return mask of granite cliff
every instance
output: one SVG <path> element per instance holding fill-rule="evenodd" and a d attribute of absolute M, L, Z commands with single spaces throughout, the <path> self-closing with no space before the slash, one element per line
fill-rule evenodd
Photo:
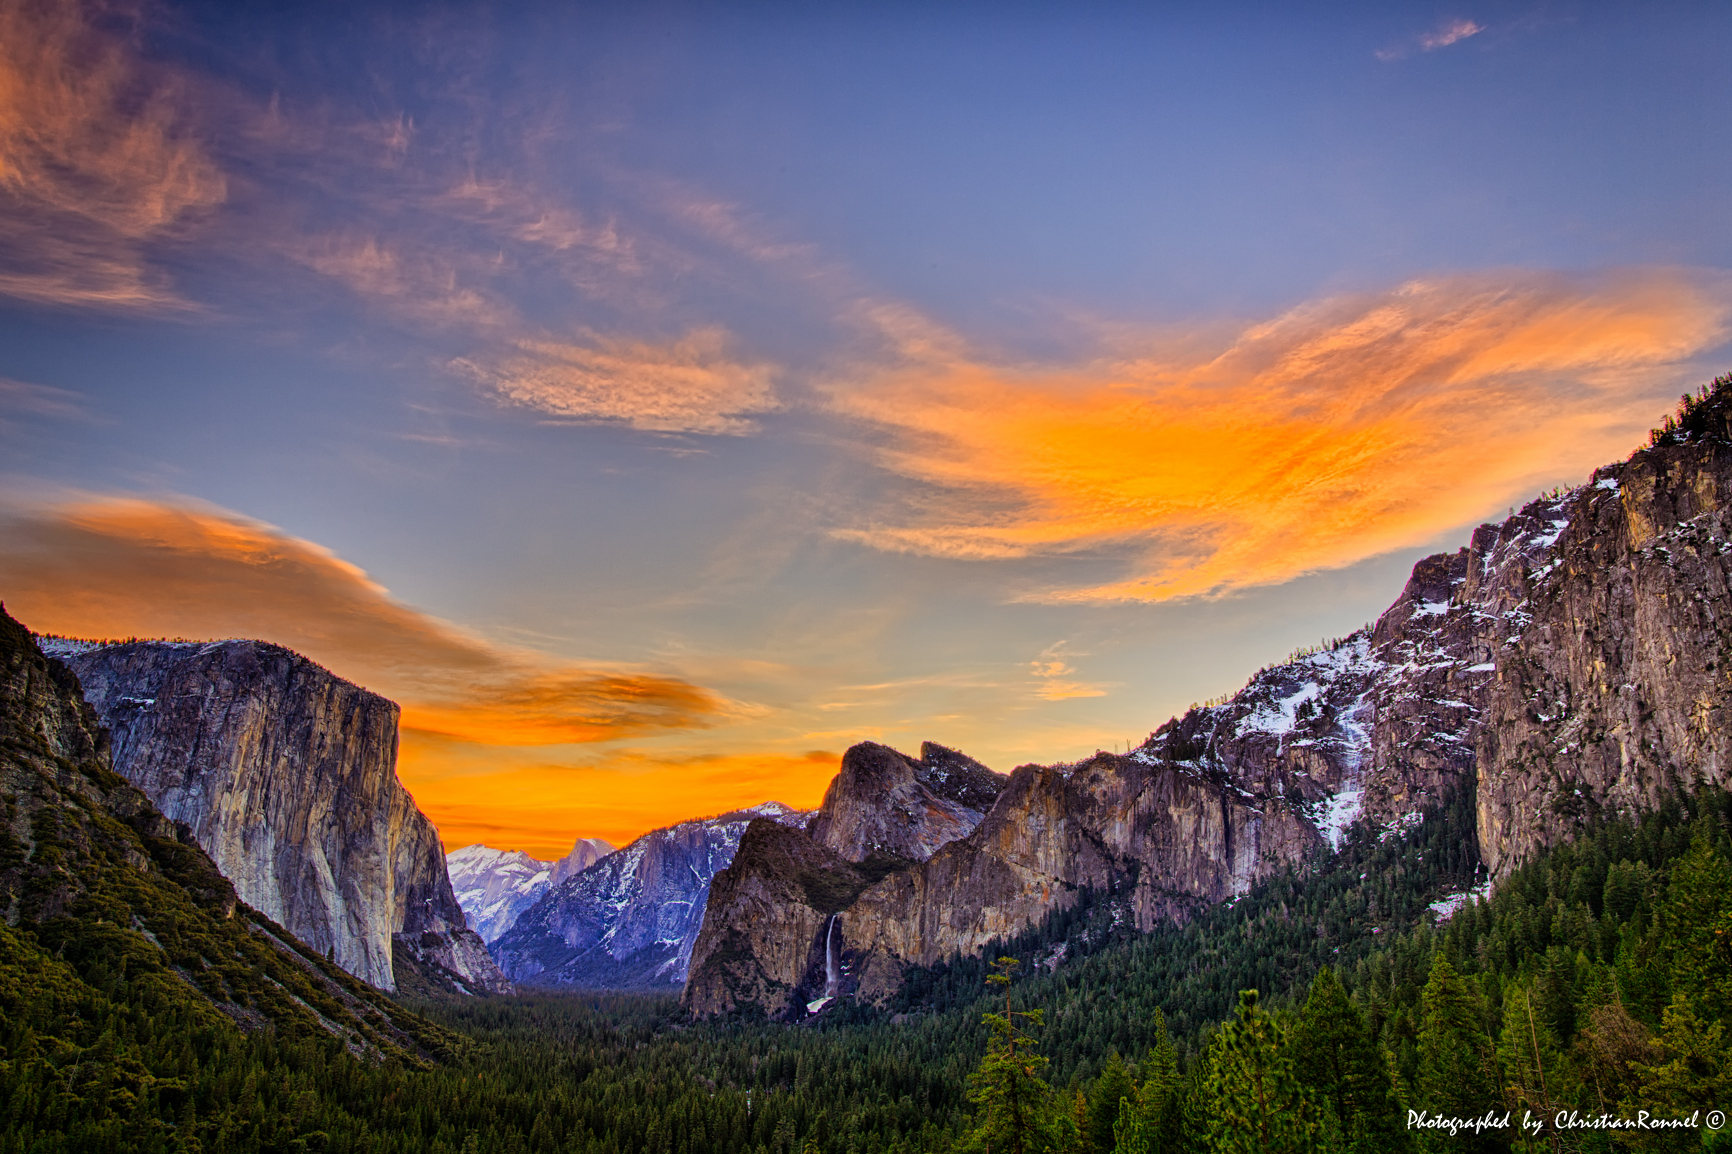
<path fill-rule="evenodd" d="M 774 1015 L 797 1014 L 844 993 L 877 1000 L 897 988 L 905 968 L 977 951 L 993 938 L 1011 935 L 1053 908 L 1070 905 L 1087 888 L 1125 889 L 1140 927 L 1246 890 L 1254 879 L 1319 843 L 1319 836 L 1302 815 L 1288 807 L 1251 800 L 1197 770 L 1102 753 L 1073 767 L 1022 766 L 1004 782 L 987 813 L 965 835 L 941 845 L 925 861 L 900 860 L 859 842 L 844 843 L 845 852 L 800 832 L 750 828 L 732 865 L 716 877 L 683 997 L 698 1016 L 756 1007 Z M 839 819 L 833 808 L 852 801 L 848 791 L 833 788 L 809 829 L 820 834 L 863 824 Z M 843 760 L 883 762 L 882 747 L 856 747 Z"/>
<path fill-rule="evenodd" d="M 855 745 L 846 752 L 818 813 L 808 825 L 807 834 L 847 860 L 863 861 L 876 855 L 912 862 L 925 861 L 943 845 L 966 835 L 977 826 L 1005 786 L 1006 778 L 958 752 L 929 742 L 923 744 L 918 761 L 885 746 L 868 742 Z"/>
<path fill-rule="evenodd" d="M 58 1013 L 70 1021 L 54 1036 L 16 1028 L 27 1058 L 46 1048 L 63 1067 L 68 1086 L 113 1057 L 118 1014 L 104 1023 L 76 1020 L 111 995 L 130 995 L 153 1014 L 200 1031 L 226 1022 L 249 1032 L 271 1028 L 287 1039 L 322 1030 L 342 1040 L 351 1053 L 417 1062 L 426 1052 L 414 1033 L 441 1034 L 333 964 L 242 901 L 186 827 L 164 816 L 144 793 L 113 771 L 108 737 L 69 668 L 42 653 L 27 631 L 0 608 L 0 907 L 0 982 L 10 1008 Z M 120 1082 L 144 1094 L 154 1075 L 133 1061 Z M 81 1063 L 77 1041 L 81 1032 L 88 1047 Z M 96 1089 L 133 1102 L 131 1093 Z"/>
<path fill-rule="evenodd" d="M 715 874 L 733 860 L 747 826 L 755 821 L 803 825 L 809 816 L 774 801 L 745 810 L 654 830 L 544 892 L 490 947 L 502 970 L 512 980 L 531 985 L 600 988 L 670 988 L 683 983 Z"/>
<path fill-rule="evenodd" d="M 448 879 L 438 833 L 395 776 L 398 707 L 282 647 L 254 641 L 128 643 L 101 645 L 46 639 L 43 644 L 75 671 L 97 716 L 112 736 L 114 767 L 173 821 L 184 824 L 245 901 L 355 976 L 385 990 L 397 989 L 402 970 L 416 970 L 418 980 L 467 991 L 509 989 L 480 939 L 467 926 Z"/>
<path fill-rule="evenodd" d="M 1261 671 L 1235 696 L 1168 721 L 1127 757 L 1101 753 L 1078 764 L 1020 767 L 973 827 L 950 840 L 945 808 L 909 794 L 912 760 L 874 745 L 851 750 L 803 846 L 787 834 L 748 836 L 733 864 L 716 878 L 684 998 L 698 1016 L 756 1006 L 773 1015 L 799 1014 L 840 993 L 877 1000 L 897 987 L 906 968 L 977 950 L 1074 901 L 1084 887 L 1122 890 L 1139 929 L 1243 892 L 1262 875 L 1336 846 L 1353 821 L 1396 831 L 1453 790 L 1474 791 L 1481 857 L 1494 881 L 1542 846 L 1566 838 L 1592 813 L 1648 809 L 1667 791 L 1728 782 L 1727 702 L 1732 696 L 1732 379 L 1720 378 L 1646 449 L 1475 533 L 1465 549 L 1420 560 L 1396 602 L 1370 627 Z M 815 869 L 853 878 L 818 902 L 800 879 Z"/>

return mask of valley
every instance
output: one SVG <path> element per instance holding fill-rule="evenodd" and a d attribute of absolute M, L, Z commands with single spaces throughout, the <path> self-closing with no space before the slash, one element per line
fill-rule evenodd
<path fill-rule="evenodd" d="M 1477 530 L 1465 548 L 1424 559 L 1377 622 L 1258 671 L 1240 692 L 1166 721 L 1131 751 L 1001 773 L 934 741 L 912 755 L 869 741 L 850 747 L 816 812 L 764 803 L 655 830 L 620 848 L 585 838 L 557 862 L 476 844 L 449 851 L 395 775 L 398 708 L 287 649 L 259 641 L 94 641 L 34 636 L 7 616 L 3 631 L 5 928 L 0 931 L 5 1150 L 418 1150 L 879 1152 L 1022 1148 L 1075 1152 L 1449 1149 L 1414 1116 L 1554 1118 L 1540 1136 L 1492 1127 L 1451 1139 L 1465 1149 L 1724 1149 L 1719 1130 L 1699 1126 L 1655 1136 L 1559 1129 L 1560 1115 L 1700 1117 L 1732 1100 L 1732 829 L 1726 715 L 1732 671 L 1732 378 L 1719 378 L 1634 456 Z"/>

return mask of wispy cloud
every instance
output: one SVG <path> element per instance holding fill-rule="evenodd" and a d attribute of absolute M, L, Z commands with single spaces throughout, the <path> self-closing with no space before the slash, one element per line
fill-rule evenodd
<path fill-rule="evenodd" d="M 249 637 L 280 643 L 401 702 L 405 729 L 488 745 L 530 745 L 597 741 L 709 725 L 729 710 L 725 700 L 683 680 L 632 671 L 587 668 L 496 645 L 398 602 L 359 569 L 311 543 L 217 507 L 109 497 L 49 507 L 13 508 L 0 517 L 8 547 L 0 557 L 0 587 L 10 612 L 34 629 L 76 636 Z"/>
<path fill-rule="evenodd" d="M 89 421 L 93 418 L 85 398 L 77 392 L 0 377 L 0 420 L 9 415 L 26 415 L 60 420 Z"/>
<path fill-rule="evenodd" d="M 1071 366 L 995 363 L 901 309 L 872 314 L 893 351 L 886 363 L 859 369 L 828 387 L 833 408 L 881 429 L 880 464 L 920 485 L 904 507 L 836 533 L 878 549 L 960 558 L 1007 559 L 1092 550 L 1120 556 L 1132 572 L 1121 581 L 1036 595 L 1049 600 L 1144 600 L 1213 594 L 1275 582 L 1416 544 L 1503 507 L 1533 487 L 1624 454 L 1678 385 L 1676 364 L 1727 339 L 1727 289 L 1662 269 L 1583 279 L 1524 274 L 1415 281 L 1388 293 L 1323 299 L 1246 329 L 1213 356 L 1174 355 L 1164 340 Z"/>
<path fill-rule="evenodd" d="M 453 366 L 480 383 L 504 402 L 574 421 L 620 424 L 651 431 L 743 435 L 757 428 L 745 415 L 766 413 L 778 408 L 769 365 L 743 363 L 730 356 L 728 334 L 718 327 L 694 330 L 676 341 L 660 345 L 591 335 L 582 344 L 526 339 L 517 340 L 508 354 L 489 361 L 459 359 Z"/>
<path fill-rule="evenodd" d="M 1379 60 L 1390 61 L 1404 58 L 1416 49 L 1422 52 L 1428 52 L 1449 46 L 1485 31 L 1485 27 L 1472 20 L 1463 18 L 1445 19 L 1436 27 L 1411 39 L 1376 50 L 1375 55 Z"/>
<path fill-rule="evenodd" d="M 1043 700 L 1052 701 L 1105 696 L 1109 690 L 1101 684 L 1074 680 L 1077 670 L 1065 658 L 1081 655 L 1070 653 L 1065 642 L 1061 641 L 1045 649 L 1030 665 L 1038 684 L 1036 695 Z"/>
<path fill-rule="evenodd" d="M 129 308 L 178 308 L 186 305 L 164 278 L 150 269 L 146 253 L 150 243 L 169 238 L 226 197 L 226 178 L 188 123 L 176 78 L 142 64 L 119 39 L 97 28 L 94 14 L 120 15 L 104 6 L 45 0 L 22 0 L 0 6 L 0 293 L 40 304 Z"/>
<path fill-rule="evenodd" d="M 412 255 L 405 255 L 403 247 L 374 237 L 336 234 L 295 240 L 288 249 L 293 257 L 306 266 L 345 285 L 348 289 L 397 315 L 426 326 L 475 331 L 517 326 L 515 310 L 486 288 L 485 281 L 437 250 L 411 246 Z"/>

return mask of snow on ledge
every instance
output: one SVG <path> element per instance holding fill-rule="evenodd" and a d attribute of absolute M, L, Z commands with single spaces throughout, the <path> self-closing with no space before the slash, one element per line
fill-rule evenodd
<path fill-rule="evenodd" d="M 1445 922 L 1459 910 L 1473 901 L 1488 899 L 1491 889 L 1491 882 L 1489 879 L 1474 889 L 1451 894 L 1430 904 L 1429 908 L 1436 914 L 1439 922 Z"/>

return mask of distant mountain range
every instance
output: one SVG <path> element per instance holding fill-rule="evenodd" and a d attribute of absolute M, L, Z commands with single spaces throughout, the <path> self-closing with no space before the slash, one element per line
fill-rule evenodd
<path fill-rule="evenodd" d="M 545 862 L 520 851 L 506 851 L 479 844 L 465 846 L 446 855 L 447 868 L 456 899 L 465 912 L 469 924 L 489 945 L 508 930 L 522 912 L 532 906 L 548 888 L 589 867 L 616 848 L 604 840 L 579 838 L 567 857 Z"/>
<path fill-rule="evenodd" d="M 1259 671 L 1239 694 L 1165 722 L 1135 751 L 999 774 L 959 752 L 927 742 L 917 758 L 871 742 L 848 750 L 818 812 L 807 815 L 775 802 L 650 832 L 623 849 L 584 839 L 557 863 L 477 845 L 442 855 L 436 831 L 395 777 L 397 707 L 281 647 L 255 641 L 94 643 L 51 638 L 12 644 L 8 725 L 50 735 L 10 772 L 43 814 L 68 787 L 129 823 L 218 913 L 238 897 L 258 933 L 385 990 L 491 992 L 521 985 L 677 989 L 697 1016 L 745 1010 L 798 1019 L 845 998 L 887 1000 L 911 970 L 970 955 L 1102 890 L 1140 931 L 1246 893 L 1259 880 L 1336 848 L 1352 822 L 1394 831 L 1445 798 L 1472 800 L 1479 853 L 1492 883 L 1598 815 L 1648 811 L 1666 795 L 1727 783 L 1732 745 L 1732 382 L 1722 382 L 1629 459 L 1475 532 L 1466 548 L 1420 560 L 1397 600 L 1373 625 Z M 85 766 L 70 787 L 40 778 L 29 757 Z"/>
<path fill-rule="evenodd" d="M 732 861 L 746 827 L 755 820 L 800 826 L 811 816 L 776 802 L 767 802 L 752 808 L 654 830 L 548 889 L 490 947 L 503 972 L 521 985 L 678 989 L 683 983 L 706 908 L 712 877 Z"/>

